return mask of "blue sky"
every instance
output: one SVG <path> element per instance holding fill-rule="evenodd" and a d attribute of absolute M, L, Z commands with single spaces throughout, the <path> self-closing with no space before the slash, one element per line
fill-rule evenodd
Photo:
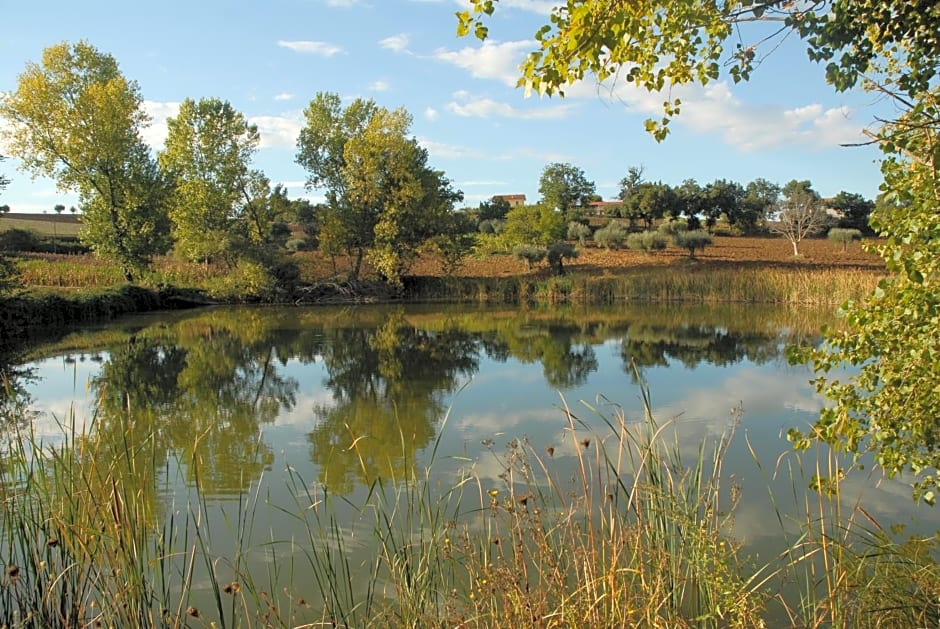
<path fill-rule="evenodd" d="M 666 142 L 658 144 L 643 130 L 643 119 L 657 115 L 663 98 L 623 85 L 599 85 L 590 80 L 569 89 L 567 98 L 528 98 L 514 85 L 522 57 L 535 46 L 532 36 L 553 3 L 542 0 L 502 0 L 487 43 L 456 37 L 456 13 L 465 3 L 460 0 L 272 0 L 265 2 L 206 0 L 151 2 L 48 2 L 12 2 L 3 8 L 4 33 L 0 41 L 0 91 L 12 91 L 27 62 L 40 60 L 42 49 L 59 42 L 85 40 L 116 58 L 126 76 L 138 82 L 153 123 L 144 135 L 155 150 L 161 147 L 166 130 L 165 121 L 185 98 L 215 97 L 229 101 L 259 127 L 263 142 L 254 164 L 276 182 L 287 184 L 290 196 L 322 197 L 322 191 L 304 191 L 305 172 L 293 162 L 304 106 L 320 91 L 338 92 L 344 99 L 369 98 L 388 108 L 404 107 L 413 115 L 413 133 L 428 150 L 432 166 L 444 170 L 473 206 L 495 194 L 525 193 L 532 202 L 538 199 L 538 178 L 546 164 L 560 160 L 580 167 L 605 199 L 617 196 L 619 182 L 631 165 L 643 166 L 645 179 L 676 185 L 690 177 L 704 184 L 723 177 L 745 184 L 759 176 L 782 184 L 791 179 L 809 179 L 824 197 L 846 190 L 874 199 L 881 181 L 876 148 L 843 148 L 838 144 L 865 141 L 861 132 L 887 105 L 865 92 L 837 94 L 824 84 L 822 68 L 808 61 L 801 43 L 792 37 L 766 58 L 748 85 L 734 85 L 728 79 L 707 87 L 682 88 L 683 110 Z M 56 203 L 75 204 L 76 196 L 56 190 L 54 183 L 16 171 L 17 161 L 9 158 L 0 168 L 13 182 L 0 196 L 15 211 L 49 211 Z"/>

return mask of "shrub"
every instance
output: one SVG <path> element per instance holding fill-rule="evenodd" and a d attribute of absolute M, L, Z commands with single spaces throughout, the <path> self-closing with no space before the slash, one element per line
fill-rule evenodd
<path fill-rule="evenodd" d="M 576 221 L 572 221 L 568 223 L 567 236 L 568 240 L 577 240 L 580 246 L 584 247 L 586 238 L 591 235 L 591 230 L 589 226 Z"/>
<path fill-rule="evenodd" d="M 40 250 L 40 240 L 37 234 L 33 231 L 22 229 L 10 229 L 0 233 L 0 251 L 15 252 L 33 252 Z"/>
<path fill-rule="evenodd" d="M 860 240 L 862 236 L 860 229 L 850 228 L 832 228 L 828 234 L 828 240 L 841 244 L 843 252 L 846 251 L 848 244 L 856 240 Z"/>
<path fill-rule="evenodd" d="M 678 246 L 689 250 L 690 254 L 690 258 L 694 258 L 696 249 L 702 250 L 713 242 L 711 235 L 704 230 L 694 230 L 690 231 L 680 231 L 675 234 L 675 241 Z"/>
<path fill-rule="evenodd" d="M 667 244 L 666 238 L 663 234 L 652 231 L 647 231 L 639 233 L 632 233 L 627 238 L 627 247 L 632 250 L 644 251 L 648 253 L 654 251 L 662 250 L 666 248 Z"/>
<path fill-rule="evenodd" d="M 544 248 L 531 245 L 517 245 L 512 251 L 514 256 L 518 259 L 526 261 L 528 270 L 531 270 L 533 266 L 545 258 L 547 254 L 547 250 Z"/>
<path fill-rule="evenodd" d="M 274 291 L 276 280 L 265 266 L 258 262 L 240 259 L 233 270 L 223 277 L 214 278 L 208 282 L 208 291 L 211 297 L 228 301 L 251 299 L 263 300 L 268 298 Z"/>
<path fill-rule="evenodd" d="M 594 239 L 597 244 L 608 249 L 615 248 L 619 248 L 623 243 L 627 236 L 626 230 L 621 223 L 612 220 L 608 225 L 596 231 L 594 235 Z"/>

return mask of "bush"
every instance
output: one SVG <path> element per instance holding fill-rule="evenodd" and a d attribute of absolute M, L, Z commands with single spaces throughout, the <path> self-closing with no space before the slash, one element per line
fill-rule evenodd
<path fill-rule="evenodd" d="M 627 232 L 621 223 L 612 220 L 608 225 L 596 231 L 594 235 L 594 239 L 597 244 L 608 249 L 615 248 L 619 248 L 623 243 L 627 236 Z"/>
<path fill-rule="evenodd" d="M 276 280 L 265 266 L 258 262 L 246 260 L 239 260 L 234 269 L 224 277 L 214 278 L 208 283 L 208 291 L 211 297 L 227 301 L 252 300 L 265 300 L 271 296 L 275 288 Z"/>
<path fill-rule="evenodd" d="M 285 248 L 290 252 L 306 251 L 310 249 L 306 239 L 302 238 L 290 238 L 285 244 Z"/>
<path fill-rule="evenodd" d="M 704 230 L 693 230 L 691 231 L 680 231 L 675 234 L 675 241 L 678 246 L 689 250 L 690 254 L 690 258 L 694 258 L 696 249 L 702 250 L 713 242 L 712 237 L 709 233 Z"/>
<path fill-rule="evenodd" d="M 591 230 L 589 226 L 576 221 L 572 221 L 568 223 L 567 236 L 568 240 L 577 240 L 580 246 L 584 246 L 586 238 L 591 235 Z"/>
<path fill-rule="evenodd" d="M 578 257 L 578 252 L 576 248 L 569 243 L 563 242 L 556 242 L 549 246 L 546 253 L 548 263 L 553 272 L 558 275 L 562 275 L 566 272 L 562 263 L 565 258 L 571 259 Z"/>
<path fill-rule="evenodd" d="M 513 255 L 518 259 L 526 261 L 528 270 L 531 270 L 533 266 L 545 258 L 548 252 L 545 248 L 539 247 L 532 245 L 518 245 L 512 249 Z"/>
<path fill-rule="evenodd" d="M 643 251 L 648 253 L 665 249 L 668 244 L 664 235 L 660 233 L 652 231 L 638 233 L 632 233 L 627 238 L 627 247 L 632 250 Z"/>
<path fill-rule="evenodd" d="M 0 232 L 0 251 L 15 252 L 34 252 L 40 250 L 40 239 L 36 233 L 30 230 L 18 229 L 11 229 L 6 231 Z"/>
<path fill-rule="evenodd" d="M 843 245 L 841 250 L 846 251 L 848 244 L 854 241 L 861 239 L 862 235 L 861 231 L 859 229 L 851 228 L 834 228 L 829 231 L 828 236 L 829 240 Z"/>

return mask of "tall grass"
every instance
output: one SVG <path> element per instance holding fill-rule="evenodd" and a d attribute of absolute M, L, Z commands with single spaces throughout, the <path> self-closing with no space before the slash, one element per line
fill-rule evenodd
<path fill-rule="evenodd" d="M 741 492 L 722 469 L 735 430 L 700 444 L 691 457 L 680 445 L 674 424 L 657 422 L 644 389 L 642 415 L 633 418 L 606 400 L 584 407 L 584 416 L 562 403 L 559 410 L 566 422 L 564 442 L 546 445 L 517 437 L 501 447 L 486 441 L 486 454 L 499 467 L 494 477 L 470 459 L 456 477 L 438 473 L 440 435 L 429 451 L 429 463 L 400 478 L 377 479 L 354 498 L 338 496 L 289 467 L 285 472 L 289 501 L 255 488 L 220 512 L 228 535 L 214 537 L 206 518 L 217 511 L 200 491 L 199 462 L 194 458 L 196 493 L 185 505 L 167 505 L 143 488 L 171 482 L 175 461 L 166 459 L 156 434 L 137 434 L 130 424 L 116 441 L 108 444 L 70 417 L 58 445 L 44 444 L 27 431 L 12 440 L 0 471 L 0 560 L 6 569 L 0 580 L 0 626 L 338 626 L 342 627 L 643 626 L 657 627 L 848 626 L 936 626 L 940 621 L 940 581 L 935 540 L 913 538 L 900 543 L 858 504 L 846 504 L 841 491 L 844 475 L 857 472 L 829 452 L 820 451 L 815 460 L 781 457 L 774 473 L 788 472 L 806 518 L 780 555 L 755 566 L 734 538 L 734 511 Z M 290 523 L 259 538 L 254 519 L 261 509 L 276 509 Z M 266 558 L 267 573 L 257 571 L 254 555 Z M 782 536 L 787 534 L 781 509 L 776 510 Z M 348 435 L 353 452 L 363 435 Z M 805 491 L 812 481 L 821 491 Z"/>
<path fill-rule="evenodd" d="M 650 302 L 723 303 L 770 303 L 836 305 L 850 299 L 861 300 L 873 290 L 881 276 L 878 272 L 855 269 L 787 269 L 783 268 L 737 269 L 665 267 L 622 274 L 593 275 L 573 273 L 560 277 L 523 276 L 507 278 L 415 278 L 407 284 L 408 296 L 416 299 L 483 302 L 489 303 L 602 304 L 621 303 L 627 301 Z"/>

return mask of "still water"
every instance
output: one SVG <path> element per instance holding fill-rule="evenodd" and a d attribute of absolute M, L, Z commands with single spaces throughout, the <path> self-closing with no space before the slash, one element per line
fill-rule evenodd
<path fill-rule="evenodd" d="M 224 556 L 226 541 L 246 549 L 246 561 L 271 574 L 273 564 L 290 559 L 291 549 L 264 546 L 266 540 L 300 535 L 296 521 L 278 505 L 296 504 L 299 489 L 347 497 L 353 505 L 376 479 L 392 483 L 434 460 L 432 474 L 444 486 L 468 468 L 483 487 L 499 485 L 502 451 L 512 439 L 525 439 L 562 461 L 575 458 L 565 407 L 603 436 L 603 417 L 623 412 L 629 421 L 643 420 L 642 387 L 648 387 L 654 416 L 673 430 L 681 448 L 693 457 L 699 445 L 735 428 L 737 432 L 723 470 L 742 491 L 732 534 L 753 554 L 777 553 L 784 535 L 796 532 L 799 516 L 790 522 L 786 512 L 800 510 L 792 484 L 803 481 L 785 438 L 786 429 L 811 424 L 823 403 L 810 384 L 810 369 L 786 363 L 786 345 L 819 342 L 816 332 L 830 313 L 786 308 L 657 306 L 577 309 L 525 310 L 443 306 L 300 308 L 217 308 L 196 312 L 153 315 L 83 331 L 33 349 L 28 387 L 37 435 L 52 442 L 60 438 L 63 417 L 117 441 L 130 425 L 156 442 L 158 476 L 143 476 L 141 492 L 169 511 L 181 511 L 197 487 L 209 511 L 217 553 Z M 845 501 L 862 500 L 868 513 L 886 525 L 903 523 L 911 530 L 935 531 L 940 523 L 938 512 L 913 505 L 905 483 L 858 475 L 848 480 Z M 250 532 L 237 515 L 247 501 L 253 503 Z"/>

